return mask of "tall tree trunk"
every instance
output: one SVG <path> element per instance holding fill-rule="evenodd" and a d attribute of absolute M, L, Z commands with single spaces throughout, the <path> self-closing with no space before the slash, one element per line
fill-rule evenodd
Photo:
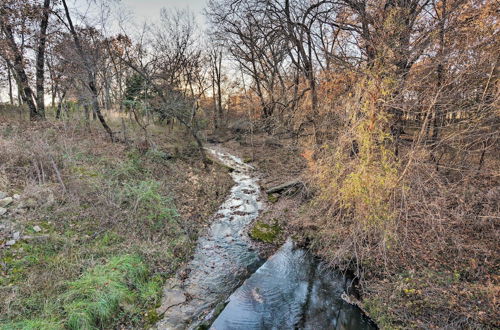
<path fill-rule="evenodd" d="M 224 117 L 223 113 L 222 102 L 222 92 L 221 83 L 222 75 L 221 77 L 222 56 L 222 51 L 220 51 L 218 55 L 218 61 L 219 62 L 215 63 L 216 69 L 217 92 L 218 100 L 218 106 L 217 108 L 218 112 L 218 116 L 219 126 L 223 121 L 223 117 Z"/>
<path fill-rule="evenodd" d="M 55 86 L 53 84 L 51 87 L 51 105 L 53 109 L 55 107 L 55 103 L 57 92 L 57 90 Z"/>
<path fill-rule="evenodd" d="M 106 74 L 104 77 L 104 85 L 105 89 L 104 93 L 105 101 L 105 106 L 106 110 L 112 109 L 111 108 L 112 103 L 111 98 L 111 83 L 110 79 L 112 79 Z"/>
<path fill-rule="evenodd" d="M 215 68 L 212 68 L 212 89 L 213 109 L 213 118 L 214 128 L 216 131 L 219 127 L 218 122 L 218 118 L 217 103 L 215 95 L 216 95 L 216 87 Z"/>
<path fill-rule="evenodd" d="M 114 135 L 111 129 L 107 124 L 103 115 L 100 110 L 98 98 L 98 93 L 97 89 L 94 75 L 91 68 L 83 49 L 78 35 L 74 27 L 69 11 L 66 0 L 62 0 L 71 35 L 72 35 L 76 48 L 87 72 L 87 81 L 88 87 L 92 95 L 92 102 L 93 108 L 101 124 L 109 136 L 112 141 L 114 141 Z"/>
<path fill-rule="evenodd" d="M 23 102 L 22 89 L 19 83 L 16 80 L 17 94 L 17 101 L 19 106 L 22 106 L 24 104 Z"/>
<path fill-rule="evenodd" d="M 44 87 L 45 61 L 46 35 L 49 17 L 50 9 L 50 0 L 44 0 L 43 13 L 40 25 L 40 33 L 39 37 L 36 64 L 36 99 L 37 107 L 39 114 L 41 118 L 45 118 Z"/>
<path fill-rule="evenodd" d="M 53 67 L 50 60 L 46 62 L 49 73 L 51 84 L 51 104 L 53 109 L 56 105 L 56 98 L 59 94 L 59 86 L 58 82 L 59 76 L 55 75 Z"/>
<path fill-rule="evenodd" d="M 8 82 L 8 88 L 9 100 L 11 105 L 14 105 L 13 92 L 12 80 L 12 76 L 11 72 L 10 67 L 7 66 Z"/>
<path fill-rule="evenodd" d="M 60 97 L 60 99 L 57 107 L 56 114 L 56 119 L 60 119 L 61 117 L 61 112 L 63 104 L 66 95 L 66 91 L 65 89 L 63 93 Z"/>
<path fill-rule="evenodd" d="M 30 113 L 30 120 L 37 120 L 42 118 L 37 109 L 34 99 L 34 95 L 29 83 L 28 77 L 24 69 L 23 56 L 15 41 L 14 35 L 11 27 L 5 20 L 5 11 L 0 6 L 0 27 L 5 35 L 7 44 L 13 56 L 13 62 L 8 65 L 13 68 L 19 88 L 19 93 L 22 99 L 28 106 Z"/>
<path fill-rule="evenodd" d="M 446 0 L 442 0 L 442 11 L 439 23 L 440 28 L 439 33 L 439 37 L 438 62 L 436 70 L 437 78 L 436 87 L 437 91 L 435 92 L 440 93 L 443 84 L 444 72 L 444 49 L 445 35 L 446 13 L 446 7 L 447 3 Z M 434 108 L 435 112 L 434 115 L 433 126 L 432 143 L 436 143 L 439 137 L 441 127 L 444 121 L 443 109 L 442 104 L 437 103 Z"/>
<path fill-rule="evenodd" d="M 84 116 L 85 124 L 86 128 L 90 131 L 90 111 L 89 106 L 86 99 L 85 101 L 84 99 L 84 105 L 83 103 L 84 111 Z"/>

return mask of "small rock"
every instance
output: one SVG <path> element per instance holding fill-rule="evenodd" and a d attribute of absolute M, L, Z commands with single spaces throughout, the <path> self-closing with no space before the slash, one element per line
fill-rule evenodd
<path fill-rule="evenodd" d="M 8 194 L 2 191 L 0 191 L 0 199 L 4 199 L 4 198 L 8 197 Z"/>
<path fill-rule="evenodd" d="M 14 232 L 12 237 L 13 237 L 14 240 L 18 240 L 20 237 L 20 232 Z"/>
<path fill-rule="evenodd" d="M 15 200 L 18 200 L 22 197 L 18 194 L 14 194 L 13 197 Z"/>
<path fill-rule="evenodd" d="M 33 226 L 33 230 L 36 232 L 40 232 L 42 230 L 41 227 L 37 226 L 39 225 L 34 225 L 36 226 Z"/>
<path fill-rule="evenodd" d="M 15 244 L 17 242 L 14 240 L 10 240 L 6 242 L 5 245 L 7 246 L 11 246 Z"/>
<path fill-rule="evenodd" d="M 4 215 L 7 211 L 7 209 L 2 207 L 0 207 L 0 216 Z"/>
<path fill-rule="evenodd" d="M 4 208 L 11 204 L 13 202 L 13 198 L 11 197 L 5 197 L 7 198 L 0 199 L 0 207 L 4 207 Z"/>

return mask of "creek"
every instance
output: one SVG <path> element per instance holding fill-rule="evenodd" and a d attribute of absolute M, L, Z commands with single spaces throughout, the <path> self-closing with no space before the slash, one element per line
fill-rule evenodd
<path fill-rule="evenodd" d="M 199 239 L 193 259 L 189 263 L 176 277 L 168 281 L 165 287 L 162 305 L 157 311 L 164 316 L 155 327 L 159 329 L 291 329 L 377 329 L 365 316 L 359 308 L 344 301 L 340 296 L 352 286 L 349 278 L 330 269 L 304 249 L 299 248 L 289 239 L 269 260 L 263 260 L 255 249 L 247 233 L 249 226 L 258 216 L 264 207 L 256 173 L 253 167 L 245 163 L 240 159 L 215 147 L 207 150 L 220 162 L 232 169 L 231 176 L 235 183 L 228 197 L 218 210 L 208 231 Z"/>

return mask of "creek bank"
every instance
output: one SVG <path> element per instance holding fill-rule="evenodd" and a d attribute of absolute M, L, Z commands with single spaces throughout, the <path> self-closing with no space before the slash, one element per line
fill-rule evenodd
<path fill-rule="evenodd" d="M 230 169 L 235 184 L 229 196 L 216 214 L 208 232 L 200 238 L 193 258 L 176 277 L 167 281 L 161 306 L 156 312 L 164 318 L 156 324 L 156 329 L 205 329 L 210 327 L 218 329 L 265 329 L 284 325 L 303 329 L 326 328 L 347 326 L 353 329 L 371 329 L 375 328 L 357 307 L 347 303 L 341 295 L 352 286 L 349 278 L 331 270 L 304 249 L 298 248 L 290 239 L 266 262 L 254 248 L 257 244 L 249 239 L 252 234 L 266 243 L 269 248 L 267 252 L 274 252 L 282 240 L 283 234 L 279 225 L 272 226 L 255 220 L 264 206 L 253 167 L 238 158 L 214 147 L 208 149 L 215 161 Z"/>
<path fill-rule="evenodd" d="M 498 231 L 495 226 L 495 217 L 498 213 L 498 182 L 488 175 L 467 178 L 468 185 L 459 185 L 447 179 L 445 174 L 433 177 L 441 188 L 437 190 L 432 186 L 409 182 L 410 192 L 414 192 L 411 205 L 419 205 L 411 210 L 412 215 L 399 230 L 398 236 L 403 239 L 380 258 L 375 249 L 369 253 L 370 263 L 365 264 L 359 288 L 362 299 L 359 304 L 381 328 L 409 327 L 414 328 L 471 327 L 478 328 L 497 328 L 500 324 L 496 304 L 498 293 L 498 276 L 494 276 L 498 258 Z M 281 149 L 266 142 L 268 135 L 260 131 L 253 134 L 227 134 L 233 137 L 221 139 L 222 145 L 244 159 L 253 159 L 250 163 L 260 170 L 263 190 L 294 180 L 308 181 L 306 158 L 308 141 L 280 138 Z M 326 220 L 316 206 L 309 202 L 314 193 L 309 185 L 304 190 L 293 196 L 268 195 L 269 205 L 258 220 L 271 225 L 277 219 L 283 230 L 283 237 L 293 237 L 298 244 L 311 241 L 314 254 L 333 262 L 337 259 L 331 254 L 337 244 L 334 240 L 328 245 L 328 232 L 323 229 Z M 274 246 L 259 242 L 259 250 L 267 249 L 271 255 L 275 250 Z M 428 175 L 418 171 L 416 178 Z M 429 167 L 429 175 L 438 174 Z M 321 235 L 327 238 L 322 245 Z M 440 230 L 426 230 L 435 226 Z"/>

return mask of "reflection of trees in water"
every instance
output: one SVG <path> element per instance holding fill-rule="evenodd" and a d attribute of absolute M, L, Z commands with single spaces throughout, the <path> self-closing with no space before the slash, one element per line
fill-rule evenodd
<path fill-rule="evenodd" d="M 315 266 L 316 271 L 312 285 L 309 303 L 306 314 L 303 328 L 308 329 L 371 329 L 372 327 L 366 320 L 361 313 L 358 308 L 347 303 L 341 299 L 342 292 L 346 290 L 346 286 L 349 281 L 341 274 L 325 269 L 321 263 Z"/>
<path fill-rule="evenodd" d="M 218 329 L 311 329 L 373 329 L 363 318 L 362 314 L 356 307 L 346 303 L 341 299 L 341 295 L 346 289 L 346 280 L 344 276 L 326 269 L 324 265 L 317 262 L 310 254 L 303 250 L 293 248 L 292 242 L 287 242 L 284 246 L 239 288 L 231 297 L 229 303 L 212 326 Z"/>

